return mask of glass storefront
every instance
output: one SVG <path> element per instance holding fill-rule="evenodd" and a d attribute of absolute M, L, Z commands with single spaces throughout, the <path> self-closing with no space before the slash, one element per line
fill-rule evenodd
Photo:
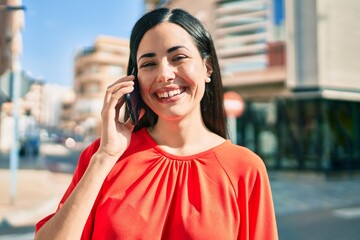
<path fill-rule="evenodd" d="M 268 168 L 289 169 L 302 169 L 325 170 L 348 169 L 360 168 L 360 102 L 319 99 L 301 99 L 277 98 L 270 102 L 247 102 L 245 112 L 237 121 L 238 134 L 237 139 L 239 145 L 243 145 L 251 149 L 261 156 Z"/>

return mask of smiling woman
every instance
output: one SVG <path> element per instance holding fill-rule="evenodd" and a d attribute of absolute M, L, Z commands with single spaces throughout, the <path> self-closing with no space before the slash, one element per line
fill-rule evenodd
<path fill-rule="evenodd" d="M 108 87 L 101 114 L 103 121 L 101 138 L 95 141 L 82 153 L 71 184 L 62 199 L 56 212 L 41 220 L 36 227 L 36 239 L 219 239 L 277 239 L 277 230 L 270 187 L 265 165 L 261 159 L 248 149 L 234 144 L 226 138 L 225 121 L 223 105 L 223 94 L 220 71 L 212 39 L 198 20 L 183 10 L 161 8 L 148 13 L 138 20 L 132 31 L 130 42 L 130 53 L 127 76 L 121 78 Z M 128 118 L 123 122 L 118 121 L 119 110 L 125 102 L 124 96 L 134 90 L 134 80 L 139 83 L 143 109 L 138 123 L 135 127 Z"/>
<path fill-rule="evenodd" d="M 205 81 L 211 74 L 213 70 L 208 58 L 203 59 L 200 54 L 190 35 L 181 27 L 173 23 L 164 22 L 154 27 L 145 33 L 139 45 L 137 65 L 139 70 L 137 76 L 140 84 L 143 99 L 147 106 L 155 112 L 158 118 L 157 124 L 163 125 L 163 120 L 176 119 L 197 119 L 202 121 L 200 106 L 200 102 L 204 95 Z M 159 37 L 163 40 L 158 42 Z M 192 127 L 197 127 L 193 123 Z"/>

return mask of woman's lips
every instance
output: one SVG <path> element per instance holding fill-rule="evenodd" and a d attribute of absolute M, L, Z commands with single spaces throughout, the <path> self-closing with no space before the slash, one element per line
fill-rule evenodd
<path fill-rule="evenodd" d="M 168 99 L 175 96 L 179 95 L 185 91 L 185 89 L 186 88 L 182 87 L 181 88 L 165 90 L 158 91 L 154 94 L 160 99 Z"/>

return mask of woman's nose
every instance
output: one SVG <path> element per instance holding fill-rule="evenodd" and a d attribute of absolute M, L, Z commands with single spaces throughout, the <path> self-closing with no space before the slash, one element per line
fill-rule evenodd
<path fill-rule="evenodd" d="M 175 79 L 175 75 L 173 67 L 168 63 L 166 62 L 167 63 L 163 63 L 159 64 L 158 79 L 158 81 L 162 81 L 164 82 L 171 81 Z"/>

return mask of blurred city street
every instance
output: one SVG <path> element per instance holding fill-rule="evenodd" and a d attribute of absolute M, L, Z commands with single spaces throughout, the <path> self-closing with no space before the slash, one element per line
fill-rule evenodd
<path fill-rule="evenodd" d="M 10 190 L 10 185 L 9 156 L 5 154 L 0 154 L 0 180 L 1 184 L 0 193 L 0 239 L 20 239 L 22 240 L 34 238 L 34 224 L 38 221 L 55 210 L 61 197 L 71 180 L 72 173 L 76 165 L 80 149 L 70 149 L 61 144 L 54 144 L 49 143 L 41 145 L 39 156 L 25 156 L 20 158 L 19 169 L 16 174 L 17 184 L 16 199 L 11 203 Z"/>
<path fill-rule="evenodd" d="M 269 175 L 272 187 L 280 238 L 293 240 L 302 239 L 327 240 L 338 239 L 347 240 L 358 239 L 360 222 L 360 174 L 353 172 L 346 172 L 329 174 L 309 172 L 287 171 L 279 171 L 269 170 Z M 7 156 L 2 155 L 1 160 L 0 179 L 2 184 L 1 188 L 0 213 L 0 239 L 5 240 L 22 239 L 20 240 L 33 239 L 34 233 L 34 224 L 43 217 L 55 210 L 60 199 L 70 181 L 80 150 L 71 150 L 59 144 L 48 144 L 41 147 L 40 155 L 36 158 L 29 159 L 21 158 L 20 168 L 17 173 L 17 193 L 15 202 L 11 204 L 9 193 L 9 179 L 8 160 Z"/>
<path fill-rule="evenodd" d="M 234 143 L 251 149 L 263 159 L 267 166 L 273 195 L 280 240 L 360 240 L 360 80 L 359 42 L 360 1 L 317 0 L 313 1 L 279 0 L 175 1 L 136 0 L 132 1 L 73 1 L 67 5 L 60 1 L 40 1 L 0 0 L 0 240 L 25 240 L 34 238 L 34 225 L 41 219 L 54 211 L 70 181 L 81 151 L 100 134 L 103 97 L 112 83 L 128 72 L 129 54 L 131 28 L 142 14 L 160 7 L 183 8 L 200 20 L 212 36 L 217 54 L 211 70 L 212 84 L 220 78 L 224 89 L 224 106 L 227 119 L 229 137 Z M 19 143 L 19 168 L 10 170 L 9 152 Z M 15 148 L 10 157 L 17 159 Z M 219 74 L 214 70 L 221 68 Z"/>

